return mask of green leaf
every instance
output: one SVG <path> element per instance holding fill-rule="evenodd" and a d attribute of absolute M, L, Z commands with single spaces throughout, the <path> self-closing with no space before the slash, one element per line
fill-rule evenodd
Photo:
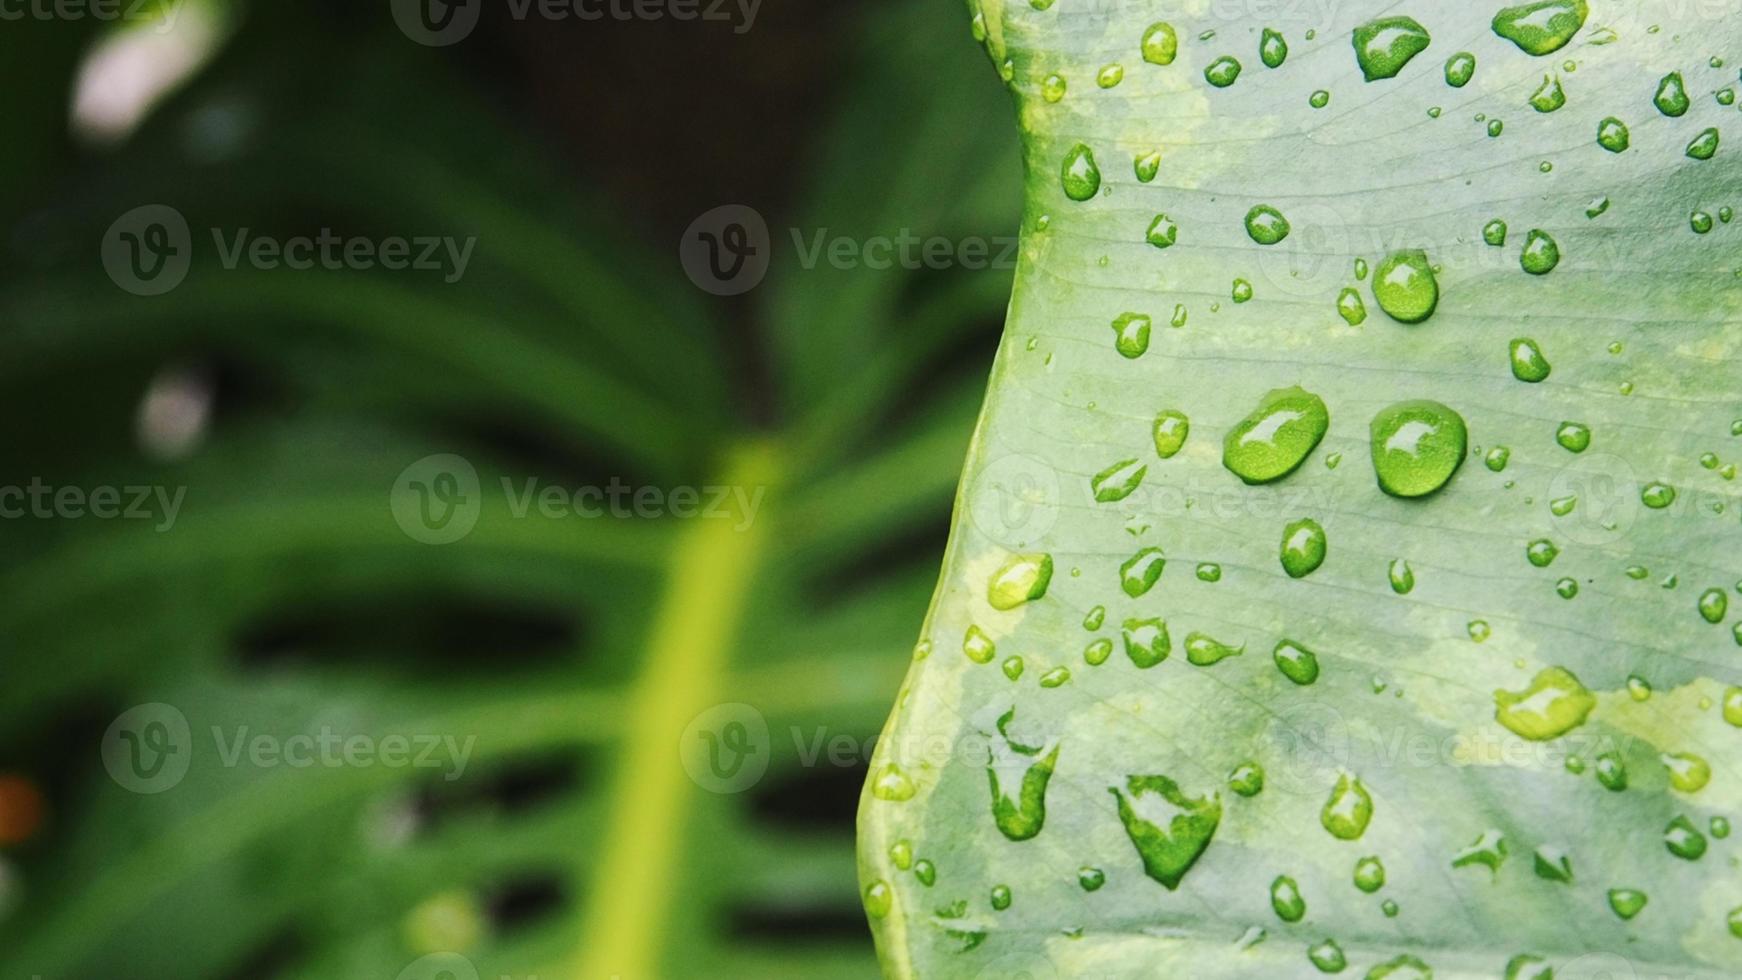
<path fill-rule="evenodd" d="M 1244 5 L 1149 7 L 981 0 L 970 13 L 1015 102 L 1027 176 L 1021 261 L 1003 342 L 960 490 L 953 537 L 920 647 L 872 765 L 910 780 L 904 799 L 861 797 L 860 877 L 889 976 L 1351 976 L 1736 975 L 1742 968 L 1742 890 L 1727 829 L 1742 801 L 1742 717 L 1735 603 L 1718 601 L 1741 577 L 1742 289 L 1730 203 L 1742 196 L 1742 171 L 1706 130 L 1742 126 L 1714 92 L 1733 84 L 1742 43 L 1690 6 L 1638 21 L 1616 3 L 1335 4 L 1323 15 Z M 1011 834 L 982 774 L 999 717 L 1057 753 L 1022 834 Z M 1045 595 L 1017 605 L 988 603 L 988 584 L 1016 556 L 1056 566 Z M 1132 623 L 1188 636 L 1186 658 L 1107 656 Z M 1653 94 L 1671 69 L 1694 97 L 1684 117 L 1657 111 Z M 1028 669 L 1015 674 L 961 655 L 965 633 Z M 1154 322 L 1141 350 L 1106 325 Z M 1565 104 L 1530 103 L 1547 74 L 1558 78 Z M 1133 579 L 1133 555 L 1154 555 L 1155 578 Z M 1155 37 L 1177 39 L 1165 58 L 1147 58 Z M 1118 85 L 1088 84 L 1122 64 Z"/>

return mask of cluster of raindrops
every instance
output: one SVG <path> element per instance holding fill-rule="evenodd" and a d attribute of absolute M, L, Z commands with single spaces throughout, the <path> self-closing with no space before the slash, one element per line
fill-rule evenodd
<path fill-rule="evenodd" d="M 1223 787 L 1152 772 L 1123 775 L 1104 787 L 1146 878 L 1176 891 L 1209 847 L 1228 807 L 1264 794 L 1266 774 L 1258 761 L 1248 759 L 1227 772 Z M 1463 414 L 1442 402 L 1422 396 L 1385 405 L 1368 419 L 1370 459 L 1378 498 L 1403 508 L 1447 490 L 1472 454 L 1493 474 L 1505 474 L 1515 455 L 1509 445 L 1473 446 Z M 1275 484 L 1297 475 L 1330 431 L 1332 412 L 1322 397 L 1298 385 L 1256 394 L 1252 409 L 1226 431 L 1220 453 L 1223 469 L 1249 487 Z M 992 824 L 1008 842 L 1031 841 L 1046 828 L 1048 786 L 1066 745 L 1010 707 L 987 735 Z M 1423 248 L 1402 247 L 1354 264 L 1354 282 L 1337 292 L 1335 312 L 1350 328 L 1364 327 L 1372 304 L 1400 330 L 1423 329 L 1442 306 L 1441 269 Z M 1492 691 L 1492 722 L 1527 743 L 1552 742 L 1588 724 L 1600 698 L 1566 666 L 1546 666 L 1521 683 Z M 1098 604 L 1081 621 L 1090 635 L 1077 664 L 1048 662 L 1035 683 L 1048 690 L 1069 686 L 1073 670 L 1149 672 L 1171 658 L 1177 634 L 1161 615 L 1112 615 Z M 1612 748 L 1592 757 L 1566 756 L 1564 769 L 1614 794 L 1667 784 L 1681 806 L 1709 785 L 1713 767 L 1699 754 L 1681 748 L 1653 758 Z M 1143 453 L 1107 459 L 1086 481 L 1094 505 L 1119 510 L 1156 470 L 1185 452 L 1193 427 L 1185 411 L 1168 405 L 1155 414 Z M 1537 0 L 1503 8 L 1492 20 L 1493 33 L 1534 59 L 1561 52 L 1587 24 L 1587 0 Z M 1355 64 L 1367 84 L 1395 79 L 1434 43 L 1428 26 L 1397 14 L 1362 23 L 1350 35 Z M 1536 283 L 1562 267 L 1564 237 L 1577 264 L 1577 234 L 1493 216 L 1478 236 Z M 1309 580 L 1331 560 L 1330 514 L 1300 512 L 1275 521 L 1275 575 Z M 1632 107 L 1597 123 L 1594 142 L 1607 155 L 1637 152 L 1628 119 L 1653 110 L 1670 121 L 1688 117 L 1694 102 L 1684 72 L 1669 71 Z M 985 581 L 985 601 L 996 614 L 1016 615 L 1047 596 L 1055 569 L 1052 554 L 1009 554 Z M 1324 789 L 1318 824 L 1334 841 L 1359 842 L 1382 813 L 1358 773 L 1342 771 Z M 1521 335 L 1483 355 L 1515 382 L 1550 391 L 1567 379 L 1573 355 Z M 1579 596 L 1576 542 L 1536 536 L 1509 546 L 1566 601 Z M 1176 27 L 1159 21 L 1144 29 L 1134 51 L 1142 65 L 1104 64 L 1093 75 L 1096 89 L 1114 89 L 1138 72 L 1175 66 L 1183 45 Z M 1566 117 L 1579 95 L 1573 60 L 1532 74 L 1513 133 L 1537 115 Z M 1182 304 L 1171 311 L 1105 310 L 1117 358 L 1143 359 L 1157 336 L 1156 319 L 1183 329 L 1188 315 Z M 1697 862 L 1730 830 L 1722 815 L 1697 823 L 1690 808 L 1661 825 L 1662 852 L 1675 861 Z M 1067 200 L 1081 205 L 1113 192 L 1089 141 L 1076 141 L 1058 159 L 1058 185 Z M 1558 886 L 1593 877 L 1594 858 L 1545 839 L 1517 845 L 1536 878 Z M 1286 200 L 1244 201 L 1228 216 L 1259 249 L 1277 247 L 1293 233 Z M 1273 637 L 1272 664 L 1289 686 L 1310 687 L 1339 665 L 1291 637 Z M 1505 830 L 1488 829 L 1445 859 L 1453 870 L 1498 876 L 1516 847 Z M 1118 563 L 1118 594 L 1133 601 L 1151 595 L 1167 572 L 1165 549 L 1145 544 Z M 1270 911 L 1285 925 L 1307 922 L 1315 884 L 1298 869 L 1277 873 L 1267 886 Z M 1180 642 L 1187 665 L 1207 670 L 1246 653 L 1247 642 L 1192 623 Z M 1022 655 L 1000 656 L 990 623 L 967 626 L 961 653 L 975 667 L 995 665 L 1013 683 L 1032 676 Z M 1538 430 L 1542 453 L 1579 457 L 1601 443 L 1589 422 L 1572 417 Z M 1164 253 L 1193 233 L 1168 213 L 1145 208 L 1142 241 Z M 886 763 L 873 774 L 874 799 L 899 804 L 914 798 L 919 786 L 898 764 Z M 1602 883 L 1600 893 L 1615 917 L 1631 921 L 1647 910 L 1647 892 L 1626 881 Z M 904 839 L 889 849 L 888 865 L 931 889 L 939 871 Z M 1237 54 L 1219 53 L 1203 62 L 1202 81 L 1213 90 L 1235 87 L 1248 67 Z M 1712 627 L 1725 625 L 1732 606 L 1726 586 L 1702 583 L 1693 611 Z M 1433 64 L 1450 89 L 1466 89 L 1478 76 L 1477 56 L 1460 50 Z M 1388 885 L 1381 854 L 1356 857 L 1349 880 L 1364 895 L 1379 895 Z M 1139 184 L 1154 183 L 1165 165 L 1164 147 L 1119 150 Z M 1323 937 L 1305 947 L 1307 961 L 1323 973 L 1341 972 L 1350 962 L 1337 938 Z M 1258 38 L 1258 65 L 1284 70 L 1291 56 L 1287 37 L 1267 27 Z M 1646 512 L 1676 507 L 1679 490 L 1667 480 L 1648 480 L 1637 489 Z M 1384 569 L 1390 593 L 1407 597 L 1418 589 L 1417 569 L 1398 555 Z M 1706 127 L 1689 133 L 1686 158 L 1708 162 L 1720 153 L 1721 131 Z M 869 883 L 863 897 L 873 918 L 888 916 L 895 898 L 891 875 Z M 1368 977 L 1431 976 L 1427 963 L 1405 955 L 1374 966 Z M 1520 952 L 1506 964 L 1506 977 L 1550 977 L 1544 958 Z M 1086 895 L 1107 887 L 1108 868 L 1084 863 L 1069 878 Z M 1719 713 L 1726 723 L 1742 730 L 1742 686 L 1727 687 Z M 1056 71 L 1038 83 L 1045 103 L 1080 97 Z M 1482 644 L 1509 623 L 1470 617 L 1465 626 L 1470 641 Z M 1008 910 L 1015 899 L 1008 884 L 993 884 L 980 898 L 994 913 Z M 1223 580 L 1223 564 L 1199 559 L 1187 567 L 1207 587 Z M 1691 228 L 1705 235 L 1734 215 L 1694 211 Z M 1624 689 L 1636 704 L 1653 698 L 1651 681 L 1635 674 Z M 1547 500 L 1551 515 L 1564 518 L 1580 506 L 1576 493 Z M 1583 206 L 1590 222 L 1610 214 L 1615 202 L 1603 195 Z M 1234 277 L 1229 295 L 1236 305 L 1254 298 L 1251 280 Z M 1731 480 L 1737 468 L 1708 452 L 1700 465 Z M 936 908 L 935 919 L 961 921 L 967 905 L 956 901 Z M 986 934 L 965 926 L 950 933 L 972 949 Z M 1317 88 L 1306 99 L 1314 110 L 1331 106 L 1332 92 Z M 1504 120 L 1478 117 L 1492 139 L 1508 131 Z M 1614 32 L 1602 27 L 1586 38 L 1592 46 L 1613 42 Z M 1729 931 L 1742 938 L 1742 908 L 1729 917 Z M 1520 441 L 1521 466 L 1542 462 Z M 1649 579 L 1645 566 L 1628 566 L 1627 579 Z M 1714 95 L 1720 105 L 1736 104 L 1734 88 Z M 1240 942 L 1261 942 L 1266 930 L 1254 926 Z M 1379 909 L 1394 918 L 1401 907 L 1387 896 Z M 1422 565 L 1424 590 L 1433 588 L 1433 567 Z M 986 40 L 985 23 L 975 14 L 975 37 Z M 1053 0 L 1029 0 L 1036 11 L 1051 9 Z M 1342 454 L 1326 453 L 1325 466 L 1335 468 Z M 1551 354 L 1566 358 L 1557 377 Z M 1742 621 L 1732 631 L 1742 646 Z M 1742 418 L 1729 432 L 1742 437 Z"/>

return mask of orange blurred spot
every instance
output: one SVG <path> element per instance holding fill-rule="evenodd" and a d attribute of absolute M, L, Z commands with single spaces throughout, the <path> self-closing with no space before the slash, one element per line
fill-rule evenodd
<path fill-rule="evenodd" d="M 27 778 L 14 775 L 0 775 L 0 846 L 15 845 L 31 839 L 40 827 L 43 816 L 43 798 L 35 784 Z"/>

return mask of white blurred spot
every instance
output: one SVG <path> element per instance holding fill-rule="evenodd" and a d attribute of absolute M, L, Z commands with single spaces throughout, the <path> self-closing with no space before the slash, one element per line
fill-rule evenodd
<path fill-rule="evenodd" d="M 180 87 L 213 57 L 228 34 L 229 20 L 217 4 L 198 0 L 183 0 L 168 7 L 175 15 L 123 22 L 96 42 L 80 66 L 74 90 L 70 124 L 74 137 L 92 145 L 112 146 L 127 140 L 160 101 Z"/>
<path fill-rule="evenodd" d="M 209 427 L 215 389 L 206 371 L 182 366 L 172 366 L 160 370 L 150 383 L 140 403 L 136 420 L 136 432 L 142 451 L 153 459 L 166 462 L 184 459 L 199 447 Z"/>

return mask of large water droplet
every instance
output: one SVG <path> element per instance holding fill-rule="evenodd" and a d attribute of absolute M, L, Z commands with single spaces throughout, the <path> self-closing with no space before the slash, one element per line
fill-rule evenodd
<path fill-rule="evenodd" d="M 1169 65 L 1176 59 L 1178 47 L 1178 38 L 1175 29 L 1166 22 L 1156 22 L 1146 29 L 1141 39 L 1141 51 L 1143 60 L 1149 63 L 1159 65 Z"/>
<path fill-rule="evenodd" d="M 1124 651 L 1133 664 L 1140 669 L 1147 669 L 1156 666 L 1167 658 L 1171 651 L 1171 642 L 1166 623 L 1159 618 L 1127 619 L 1122 626 L 1122 635 Z"/>
<path fill-rule="evenodd" d="M 1317 656 L 1314 652 L 1291 640 L 1284 639 L 1278 643 L 1273 652 L 1274 661 L 1280 672 L 1295 684 L 1305 686 L 1313 684 L 1319 676 L 1320 668 Z"/>
<path fill-rule="evenodd" d="M 1125 792 L 1116 787 L 1109 789 L 1117 801 L 1120 819 L 1149 876 L 1170 890 L 1176 890 L 1186 874 L 1208 846 L 1219 823 L 1221 812 L 1220 799 L 1214 794 L 1201 798 L 1188 797 L 1178 784 L 1164 775 L 1128 776 Z"/>
<path fill-rule="evenodd" d="M 1589 15 L 1586 0 L 1539 0 L 1502 9 L 1492 20 L 1492 29 L 1501 37 L 1511 41 L 1528 54 L 1542 56 L 1555 52 L 1566 45 L 1583 25 Z"/>
<path fill-rule="evenodd" d="M 1321 525 L 1309 518 L 1292 522 L 1285 527 L 1281 545 L 1280 560 L 1285 572 L 1292 578 L 1299 579 L 1317 570 L 1326 558 L 1328 547 L 1327 537 Z"/>
<path fill-rule="evenodd" d="M 1430 45 L 1431 37 L 1425 28 L 1412 18 L 1397 16 L 1378 19 L 1354 29 L 1352 40 L 1358 63 L 1367 81 L 1393 78 L 1418 54 Z"/>
<path fill-rule="evenodd" d="M 1013 556 L 990 578 L 988 585 L 988 601 L 995 609 L 1008 610 L 1045 596 L 1054 570 L 1051 554 L 1023 554 Z"/>
<path fill-rule="evenodd" d="M 1556 666 L 1539 671 L 1525 690 L 1513 693 L 1499 688 L 1494 693 L 1497 722 L 1521 737 L 1535 741 L 1547 741 L 1561 736 L 1583 724 L 1596 705 L 1596 699 L 1572 673 L 1564 668 Z"/>
<path fill-rule="evenodd" d="M 1147 466 L 1135 458 L 1114 462 L 1091 479 L 1091 487 L 1096 501 L 1103 503 L 1118 502 L 1130 496 L 1140 485 L 1147 471 Z"/>
<path fill-rule="evenodd" d="M 1684 116 L 1691 106 L 1682 75 L 1678 72 L 1672 72 L 1662 78 L 1653 99 L 1654 103 L 1662 114 L 1673 118 Z"/>
<path fill-rule="evenodd" d="M 1182 450 L 1189 436 L 1190 426 L 1188 417 L 1183 413 L 1176 410 L 1164 410 L 1158 414 L 1153 426 L 1153 441 L 1157 455 L 1163 459 L 1171 459 Z"/>
<path fill-rule="evenodd" d="M 1521 257 L 1521 267 L 1528 273 L 1539 276 L 1545 275 L 1554 270 L 1561 260 L 1561 254 L 1556 241 L 1549 233 L 1540 229 L 1534 229 L 1529 232 Z"/>
<path fill-rule="evenodd" d="M 1157 583 L 1163 572 L 1166 562 L 1162 549 L 1152 546 L 1141 549 L 1120 566 L 1122 591 L 1134 599 L 1143 596 Z"/>
<path fill-rule="evenodd" d="M 1249 485 L 1273 482 L 1296 470 L 1322 439 L 1329 426 L 1328 410 L 1320 397 L 1297 387 L 1269 391 L 1255 410 L 1233 428 L 1224 439 L 1223 465 Z"/>
<path fill-rule="evenodd" d="M 1090 148 L 1086 144 L 1078 143 L 1067 152 L 1061 168 L 1061 181 L 1064 192 L 1071 200 L 1080 202 L 1092 199 L 1099 191 L 1101 184 L 1101 173 Z"/>
<path fill-rule="evenodd" d="M 1262 245 L 1275 245 L 1286 239 L 1292 228 L 1287 219 L 1275 208 L 1267 204 L 1260 204 L 1252 208 L 1245 217 L 1245 227 L 1252 240 Z"/>
<path fill-rule="evenodd" d="M 1270 888 L 1270 897 L 1273 910 L 1279 918 L 1286 922 L 1292 923 L 1300 921 L 1306 913 L 1306 903 L 1295 880 L 1285 875 L 1280 875 L 1272 881 Z"/>
<path fill-rule="evenodd" d="M 1444 486 L 1461 466 L 1467 451 L 1467 431 L 1464 421 L 1457 412 L 1439 402 L 1419 400 L 1395 404 L 1381 411 L 1373 420 L 1370 427 L 1372 459 L 1379 485 L 1386 493 L 1402 498 L 1416 498 L 1430 494 Z"/>
<path fill-rule="evenodd" d="M 1121 315 L 1111 322 L 1111 327 L 1115 332 L 1115 348 L 1120 355 L 1128 359 L 1137 359 L 1147 352 L 1150 343 L 1152 324 L 1151 318 L 1145 315 L 1127 312 Z"/>
<path fill-rule="evenodd" d="M 1061 747 L 1055 742 L 1043 742 L 1037 745 L 1025 744 L 1010 733 L 1009 727 L 1016 715 L 1013 707 L 997 720 L 998 738 L 988 740 L 990 752 L 987 768 L 994 822 L 1001 833 L 1010 840 L 1021 841 L 1033 838 L 1043 829 L 1046 815 L 1045 794 Z"/>
<path fill-rule="evenodd" d="M 1373 813 L 1373 804 L 1371 796 L 1359 778 L 1345 773 L 1340 775 L 1320 814 L 1322 826 L 1335 837 L 1344 840 L 1356 840 L 1362 836 L 1370 823 Z"/>
<path fill-rule="evenodd" d="M 1428 319 L 1437 307 L 1439 290 L 1436 277 L 1424 251 L 1406 250 L 1391 254 L 1377 268 L 1373 283 L 1374 297 L 1382 309 L 1395 320 L 1408 324 L 1420 323 Z"/>

